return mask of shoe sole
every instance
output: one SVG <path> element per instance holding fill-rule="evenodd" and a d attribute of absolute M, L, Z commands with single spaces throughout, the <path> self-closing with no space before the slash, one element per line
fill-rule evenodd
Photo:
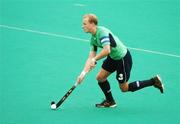
<path fill-rule="evenodd" d="M 108 107 L 106 106 L 95 106 L 98 108 L 113 108 L 117 106 L 117 104 L 109 106 Z"/>
<path fill-rule="evenodd" d="M 161 84 L 161 87 L 159 87 L 161 93 L 165 92 L 164 91 L 164 86 L 162 82 L 162 80 L 159 75 L 156 75 L 157 78 Z"/>

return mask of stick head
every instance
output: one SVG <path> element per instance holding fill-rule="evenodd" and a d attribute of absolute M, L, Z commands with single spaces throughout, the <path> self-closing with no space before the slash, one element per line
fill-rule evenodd
<path fill-rule="evenodd" d="M 54 110 L 56 109 L 56 105 L 54 101 L 52 101 L 51 104 L 51 109 Z"/>

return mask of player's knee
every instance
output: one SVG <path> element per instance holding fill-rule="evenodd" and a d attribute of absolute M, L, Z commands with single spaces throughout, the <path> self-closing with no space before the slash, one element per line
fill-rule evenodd
<path fill-rule="evenodd" d="M 98 82 L 102 82 L 106 81 L 106 78 L 102 77 L 104 76 L 97 75 L 96 79 Z"/>
<path fill-rule="evenodd" d="M 125 88 L 120 87 L 121 91 L 123 92 L 127 92 L 128 90 L 129 89 Z"/>
<path fill-rule="evenodd" d="M 120 84 L 119 86 L 121 91 L 124 92 L 128 92 L 128 83 L 124 83 L 126 84 Z"/>

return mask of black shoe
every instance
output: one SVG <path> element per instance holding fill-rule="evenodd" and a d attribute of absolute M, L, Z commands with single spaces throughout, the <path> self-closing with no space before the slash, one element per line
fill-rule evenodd
<path fill-rule="evenodd" d="M 115 102 L 114 101 L 110 101 L 104 100 L 102 103 L 94 105 L 99 108 L 104 108 L 107 107 L 105 108 L 111 107 L 112 108 L 117 106 Z"/>
<path fill-rule="evenodd" d="M 154 83 L 153 87 L 154 85 L 154 87 L 159 89 L 162 94 L 164 91 L 164 87 L 161 79 L 159 75 L 156 76 L 152 78 L 152 79 Z"/>

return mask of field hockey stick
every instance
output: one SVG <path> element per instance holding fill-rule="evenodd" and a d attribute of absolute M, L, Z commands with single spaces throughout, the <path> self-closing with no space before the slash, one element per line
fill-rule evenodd
<path fill-rule="evenodd" d="M 67 92 L 57 103 L 57 105 L 53 100 L 51 103 L 51 109 L 55 110 L 56 109 L 63 103 L 74 90 L 77 86 L 78 85 L 77 81 Z"/>

